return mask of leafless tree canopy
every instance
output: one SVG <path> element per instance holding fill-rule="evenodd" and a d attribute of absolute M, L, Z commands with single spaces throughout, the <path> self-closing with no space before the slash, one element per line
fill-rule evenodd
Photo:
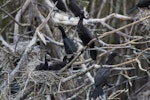
<path fill-rule="evenodd" d="M 56 4 L 58 3 L 53 3 L 52 0 L 1 0 L 0 3 L 0 100 L 91 100 L 91 95 L 94 89 L 94 77 L 97 70 L 101 67 L 108 67 L 112 68 L 112 72 L 108 80 L 109 84 L 112 84 L 112 87 L 103 86 L 104 94 L 103 100 L 150 100 L 150 78 L 149 80 L 150 72 L 150 9 L 144 8 L 138 9 L 131 14 L 126 14 L 130 9 L 137 4 L 137 0 L 76 0 L 78 5 L 83 9 L 85 8 L 89 15 L 89 19 L 84 19 L 83 23 L 92 33 L 95 37 L 85 46 L 80 39 L 77 32 L 77 25 L 79 18 L 74 16 L 67 7 L 67 13 L 57 9 Z M 42 71 L 44 70 L 35 70 L 35 67 L 45 62 L 45 55 L 47 56 L 48 64 L 50 64 L 57 60 L 61 62 L 66 54 L 60 30 L 58 29 L 58 25 L 62 25 L 66 32 L 68 37 L 73 39 L 78 49 L 76 53 L 75 51 L 74 57 L 66 66 L 61 69 L 56 71 L 52 70 Z M 98 54 L 95 61 L 90 58 L 88 51 L 90 50 L 89 45 L 94 42 L 96 44 L 94 49 L 97 50 Z M 105 65 L 105 62 L 109 54 L 114 51 L 120 53 L 114 60 L 112 65 Z"/>

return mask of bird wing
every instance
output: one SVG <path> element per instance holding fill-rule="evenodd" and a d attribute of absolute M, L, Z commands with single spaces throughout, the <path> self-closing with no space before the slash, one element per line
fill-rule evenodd
<path fill-rule="evenodd" d="M 78 34 L 80 38 L 83 42 L 84 45 L 87 45 L 89 42 L 90 41 L 94 38 L 93 37 L 91 33 L 86 27 L 82 26 L 78 26 L 78 30 L 77 28 Z"/>
<path fill-rule="evenodd" d="M 105 67 L 98 69 L 97 73 L 96 71 L 96 76 L 94 78 L 95 82 L 95 86 L 100 86 L 98 85 L 102 86 L 105 85 L 106 82 L 108 78 L 111 73 L 111 69 L 109 68 L 103 68 Z"/>

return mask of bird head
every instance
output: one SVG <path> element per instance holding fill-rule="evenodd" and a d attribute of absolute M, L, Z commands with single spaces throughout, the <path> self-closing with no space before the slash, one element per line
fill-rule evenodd
<path fill-rule="evenodd" d="M 89 18 L 89 14 L 86 9 L 86 8 L 85 6 L 83 10 L 84 14 L 84 18 L 87 18 L 85 19 Z"/>
<path fill-rule="evenodd" d="M 85 6 L 83 10 L 81 10 L 80 15 L 79 17 L 82 18 L 88 19 L 89 17 L 88 11 L 87 13 Z"/>

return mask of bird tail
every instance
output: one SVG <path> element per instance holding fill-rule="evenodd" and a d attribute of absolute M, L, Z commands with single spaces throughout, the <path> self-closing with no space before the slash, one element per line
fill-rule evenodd
<path fill-rule="evenodd" d="M 95 50 L 90 50 L 90 55 L 93 60 L 96 60 L 97 55 L 97 51 Z M 93 47 L 95 46 L 93 42 L 90 46 L 90 48 L 95 48 Z"/>
<path fill-rule="evenodd" d="M 103 95 L 103 93 L 104 95 L 103 90 L 101 86 L 97 87 L 96 86 L 94 92 L 93 90 L 92 98 L 94 99 L 98 98 L 98 97 Z"/>
<path fill-rule="evenodd" d="M 126 13 L 129 14 L 130 14 L 134 12 L 137 8 L 137 6 L 136 6 L 132 8 Z"/>

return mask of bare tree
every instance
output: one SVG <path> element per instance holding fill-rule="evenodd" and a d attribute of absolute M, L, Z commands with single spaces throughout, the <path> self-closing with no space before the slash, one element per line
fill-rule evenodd
<path fill-rule="evenodd" d="M 0 60 L 0 100 L 22 100 L 26 99 L 45 100 L 73 100 L 71 99 L 87 100 L 91 100 L 91 95 L 94 89 L 94 77 L 97 70 L 102 67 L 111 67 L 112 72 L 108 80 L 112 87 L 103 87 L 104 93 L 104 97 L 100 99 L 142 100 L 149 100 L 150 92 L 150 80 L 149 82 L 150 71 L 149 67 L 150 63 L 150 10 L 146 8 L 142 8 L 138 9 L 131 14 L 126 14 L 130 9 L 137 4 L 136 0 L 128 1 L 130 0 L 76 0 L 78 5 L 82 9 L 86 8 L 86 9 L 89 14 L 89 18 L 83 20 L 84 26 L 90 30 L 94 37 L 87 45 L 83 45 L 81 40 L 78 36 L 77 31 L 77 26 L 79 18 L 74 16 L 71 12 L 68 7 L 66 12 L 59 10 L 56 6 L 58 2 L 54 2 L 50 0 L 1 0 L 0 13 Z M 47 57 L 49 65 L 55 61 L 63 61 L 64 56 L 66 55 L 63 42 L 61 37 L 61 33 L 57 26 L 60 25 L 64 27 L 69 38 L 72 38 L 76 44 L 78 48 L 77 52 L 74 54 L 74 58 L 61 69 L 56 71 L 52 70 L 43 71 L 41 70 L 35 70 L 36 67 L 45 61 L 45 54 Z M 104 65 L 109 53 L 114 52 L 119 52 L 119 56 L 115 58 L 112 65 Z M 97 50 L 98 55 L 95 61 L 90 58 L 88 51 L 93 50 Z M 93 48 L 88 48 L 93 42 L 97 45 Z M 63 0 L 66 6 L 67 0 Z"/>

